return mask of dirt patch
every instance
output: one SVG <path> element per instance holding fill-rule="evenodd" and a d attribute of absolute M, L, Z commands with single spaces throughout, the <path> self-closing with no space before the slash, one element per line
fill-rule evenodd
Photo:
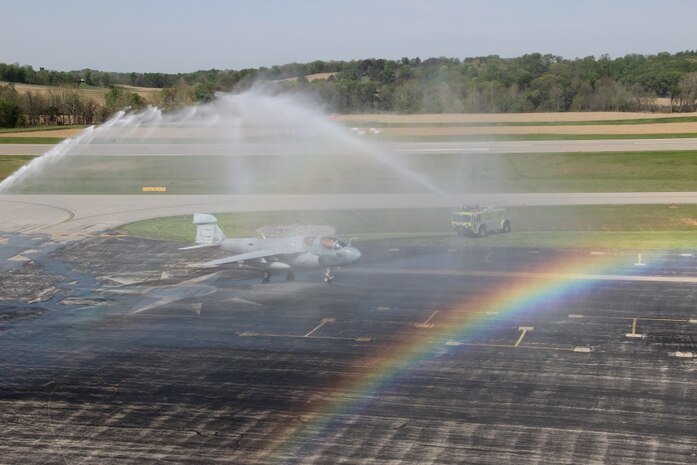
<path fill-rule="evenodd" d="M 308 81 L 321 80 L 326 80 L 330 78 L 331 77 L 336 77 L 334 76 L 338 73 L 331 72 L 327 72 L 329 73 L 319 73 L 308 75 L 306 77 Z"/>

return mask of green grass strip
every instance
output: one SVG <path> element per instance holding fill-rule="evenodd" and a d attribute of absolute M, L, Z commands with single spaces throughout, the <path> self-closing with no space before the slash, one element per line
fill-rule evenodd
<path fill-rule="evenodd" d="M 0 129 L 0 134 L 5 133 L 19 133 L 43 131 L 48 131 L 70 129 L 83 129 L 89 126 L 86 125 L 53 125 L 49 126 L 36 126 L 17 128 L 4 128 Z"/>
<path fill-rule="evenodd" d="M 697 248 L 697 205 L 630 205 L 626 206 L 515 207 L 508 210 L 513 226 L 513 232 L 509 234 L 493 234 L 484 238 L 460 238 L 450 231 L 450 210 L 438 209 L 251 212 L 217 214 L 219 224 L 228 237 L 256 237 L 256 228 L 271 224 L 327 224 L 335 227 L 339 236 L 347 238 L 355 237 L 358 242 L 410 246 L 459 248 L 486 247 L 597 248 L 603 249 L 636 250 L 656 249 L 665 250 L 689 250 Z M 136 236 L 193 243 L 196 229 L 191 215 L 143 221 L 122 226 L 120 230 Z"/>
<path fill-rule="evenodd" d="M 0 156 L 0 181 L 1 181 L 10 175 L 15 171 L 36 157 L 28 155 L 12 155 L 10 156 Z"/>
<path fill-rule="evenodd" d="M 0 137 L 0 144 L 51 144 L 53 145 L 62 142 L 66 138 L 44 137 Z"/>

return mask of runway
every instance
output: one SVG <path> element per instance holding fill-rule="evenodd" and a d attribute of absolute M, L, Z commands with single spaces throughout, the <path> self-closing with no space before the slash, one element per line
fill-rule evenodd
<path fill-rule="evenodd" d="M 258 276 L 232 269 L 213 285 L 214 290 L 150 312 L 128 316 L 129 309 L 147 303 L 158 287 L 192 277 L 187 264 L 212 251 L 180 251 L 172 243 L 113 237 L 96 237 L 44 254 L 45 243 L 35 242 L 35 270 L 22 269 L 17 281 L 36 283 L 17 290 L 13 301 L 0 301 L 0 456 L 8 463 L 217 463 L 395 463 L 404 464 L 599 463 L 693 464 L 697 456 L 693 425 L 697 409 L 694 373 L 697 351 L 697 315 L 694 311 L 695 273 L 697 258 L 657 253 L 644 256 L 646 266 L 636 267 L 634 255 L 603 257 L 568 251 L 513 249 L 482 249 L 454 252 L 441 248 L 396 248 L 387 243 L 366 247 L 360 266 L 339 270 L 332 286 L 321 284 L 319 271 L 298 273 L 296 282 L 286 283 L 279 275 L 263 286 Z M 561 288 L 545 275 L 574 260 L 599 267 L 614 279 L 567 276 L 575 285 Z M 524 290 L 506 304 L 496 304 L 512 287 Z M 53 276 L 49 293 L 37 276 Z"/>
<path fill-rule="evenodd" d="M 518 141 L 468 141 L 446 142 L 411 142 L 403 143 L 369 139 L 380 147 L 397 154 L 425 154 L 454 153 L 468 154 L 505 153 L 557 153 L 588 152 L 697 150 L 697 138 L 675 138 L 673 139 L 634 139 L 588 140 Z M 185 156 L 208 155 L 233 156 L 239 154 L 261 156 L 283 155 L 292 154 L 295 149 L 300 155 L 303 149 L 302 144 L 294 149 L 287 143 L 222 143 L 199 141 L 195 143 L 178 142 L 174 143 L 91 144 L 73 152 L 77 155 L 113 156 L 126 155 L 180 155 Z M 0 144 L 0 155 L 40 155 L 51 149 L 54 145 L 44 144 Z"/>

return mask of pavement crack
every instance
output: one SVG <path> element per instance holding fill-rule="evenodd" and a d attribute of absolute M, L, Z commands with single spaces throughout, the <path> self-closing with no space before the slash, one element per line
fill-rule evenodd
<path fill-rule="evenodd" d="M 238 450 L 240 446 L 240 442 L 241 442 L 245 435 L 244 433 L 240 433 L 238 438 L 235 441 L 235 445 L 232 451 L 231 452 L 233 453 L 237 451 Z"/>

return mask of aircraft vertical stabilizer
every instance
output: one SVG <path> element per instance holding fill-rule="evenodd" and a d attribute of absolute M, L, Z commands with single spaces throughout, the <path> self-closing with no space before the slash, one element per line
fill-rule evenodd
<path fill-rule="evenodd" d="M 225 239 L 225 235 L 218 226 L 216 217 L 209 214 L 196 213 L 193 219 L 193 223 L 197 225 L 196 242 L 198 244 L 219 244 Z"/>

